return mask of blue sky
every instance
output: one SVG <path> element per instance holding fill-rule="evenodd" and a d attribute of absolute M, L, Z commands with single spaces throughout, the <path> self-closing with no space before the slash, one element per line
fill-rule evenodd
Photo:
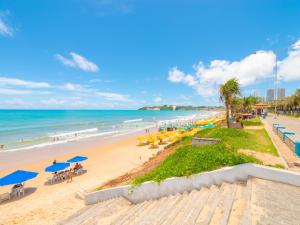
<path fill-rule="evenodd" d="M 134 109 L 141 106 L 162 104 L 205 105 L 219 105 L 217 88 L 222 82 L 234 76 L 240 80 L 244 96 L 253 93 L 264 96 L 267 88 L 272 88 L 275 64 L 275 52 L 278 58 L 280 82 L 278 86 L 287 88 L 287 94 L 291 94 L 295 89 L 300 87 L 300 2 L 295 0 L 253 0 L 249 1 L 201 0 L 195 1 L 121 0 L 43 0 L 0 0 L 0 108 L 61 108 Z"/>

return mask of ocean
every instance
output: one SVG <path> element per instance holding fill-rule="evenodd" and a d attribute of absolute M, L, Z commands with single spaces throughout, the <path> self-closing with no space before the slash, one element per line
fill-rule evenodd
<path fill-rule="evenodd" d="M 199 111 L 152 111 L 130 110 L 0 110 L 0 147 L 2 151 L 13 151 L 30 149 L 38 147 L 53 145 L 60 143 L 64 143 L 80 139 L 96 136 L 121 135 L 157 126 L 162 123 L 168 120 L 175 120 L 194 117 L 203 118 L 208 117 L 211 112 Z"/>

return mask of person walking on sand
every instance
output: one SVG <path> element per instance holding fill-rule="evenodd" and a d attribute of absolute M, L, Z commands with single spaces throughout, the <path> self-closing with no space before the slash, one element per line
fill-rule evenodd
<path fill-rule="evenodd" d="M 73 169 L 69 169 L 71 170 L 68 172 L 68 178 L 67 182 L 72 182 L 73 176 L 74 176 L 74 172 Z"/>

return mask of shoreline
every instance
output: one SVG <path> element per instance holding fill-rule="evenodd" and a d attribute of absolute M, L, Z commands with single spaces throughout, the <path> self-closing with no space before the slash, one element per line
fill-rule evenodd
<path fill-rule="evenodd" d="M 0 151 L 0 175 L 3 175 L 3 171 L 11 170 L 17 167 L 20 168 L 20 167 L 44 161 L 49 160 L 49 163 L 58 157 L 62 157 L 68 154 L 74 154 L 77 152 L 82 152 L 84 155 L 84 152 L 93 149 L 105 147 L 105 145 L 112 144 L 119 141 L 135 136 L 142 135 L 145 133 L 145 130 L 139 130 L 129 133 L 125 133 L 113 134 L 115 135 L 89 137 L 68 142 L 64 143 L 59 143 L 52 145 L 33 148 L 24 150 L 12 151 Z M 157 128 L 155 127 L 151 127 L 149 132 L 155 132 Z"/>

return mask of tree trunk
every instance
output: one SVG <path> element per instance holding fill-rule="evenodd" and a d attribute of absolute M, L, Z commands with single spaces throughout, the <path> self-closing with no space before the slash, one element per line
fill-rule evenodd
<path fill-rule="evenodd" d="M 230 107 L 228 103 L 227 102 L 225 108 L 226 106 L 226 116 L 227 128 L 231 127 L 230 126 L 229 115 L 229 107 Z"/>

